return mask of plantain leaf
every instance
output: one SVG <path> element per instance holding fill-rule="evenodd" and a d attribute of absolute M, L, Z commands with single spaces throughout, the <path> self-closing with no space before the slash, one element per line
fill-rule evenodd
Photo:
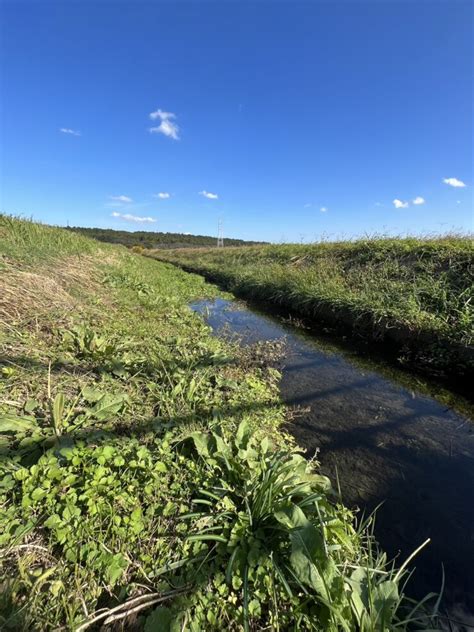
<path fill-rule="evenodd" d="M 90 411 L 90 415 L 99 420 L 109 419 L 121 411 L 123 407 L 128 400 L 128 394 L 113 394 L 105 393 L 96 403 Z"/>
<path fill-rule="evenodd" d="M 211 437 L 206 433 L 200 431 L 196 431 L 189 434 L 188 436 L 193 440 L 196 450 L 200 456 L 205 457 L 209 457 L 210 455 L 209 450 L 211 446 Z"/>
<path fill-rule="evenodd" d="M 61 428 L 63 420 L 64 408 L 65 399 L 63 393 L 58 393 L 54 399 L 52 412 L 54 425 L 57 431 Z"/>
<path fill-rule="evenodd" d="M 239 425 L 236 435 L 236 445 L 241 448 L 245 449 L 252 434 L 248 424 L 244 419 Z"/>
<path fill-rule="evenodd" d="M 35 418 L 31 416 L 19 416 L 11 414 L 0 415 L 0 433 L 23 433 L 37 429 L 37 423 Z"/>

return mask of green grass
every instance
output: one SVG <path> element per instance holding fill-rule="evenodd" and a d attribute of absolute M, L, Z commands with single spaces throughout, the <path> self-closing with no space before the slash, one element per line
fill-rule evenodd
<path fill-rule="evenodd" d="M 2 258 L 11 259 L 18 263 L 38 264 L 52 258 L 71 256 L 83 256 L 97 252 L 97 245 L 91 240 L 67 231 L 44 225 L 28 220 L 19 220 L 13 217 L 0 214 L 0 237 Z"/>
<path fill-rule="evenodd" d="M 156 257 L 211 276 L 236 293 L 282 305 L 301 315 L 352 328 L 359 335 L 394 342 L 420 365 L 433 369 L 473 370 L 472 360 L 464 350 L 474 342 L 473 260 L 474 250 L 472 239 L 465 237 L 448 236 L 434 239 L 368 239 L 351 242 L 323 243 L 308 245 L 284 245 L 218 249 L 155 251 Z"/>
<path fill-rule="evenodd" d="M 368 525 L 357 525 L 353 514 L 339 503 L 327 480 L 318 473 L 318 463 L 303 459 L 291 438 L 280 429 L 286 417 L 278 395 L 278 373 L 261 361 L 262 349 L 258 354 L 213 337 L 201 318 L 186 306 L 193 298 L 215 296 L 218 290 L 198 276 L 112 246 L 103 246 L 63 231 L 2 217 L 0 402 L 0 628 L 8 630 L 106 629 L 155 630 L 389 630 L 424 629 L 434 625 L 422 608 L 405 597 L 406 568 L 396 569 L 376 547 Z"/>

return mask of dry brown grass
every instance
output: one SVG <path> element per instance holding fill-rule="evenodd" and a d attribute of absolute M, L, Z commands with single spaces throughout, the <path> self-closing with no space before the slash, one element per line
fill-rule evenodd
<path fill-rule="evenodd" d="M 25 325 L 50 318 L 53 313 L 64 318 L 79 309 L 79 302 L 72 290 L 82 290 L 93 291 L 98 284 L 100 275 L 98 267 L 99 259 L 92 256 L 70 257 L 45 264 L 34 269 L 23 268 L 13 263 L 8 263 L 0 278 L 0 326 L 10 326 Z"/>

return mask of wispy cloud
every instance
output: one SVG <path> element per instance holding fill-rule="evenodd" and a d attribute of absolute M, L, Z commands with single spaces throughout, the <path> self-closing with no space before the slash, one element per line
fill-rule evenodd
<path fill-rule="evenodd" d="M 320 208 L 320 212 L 325 213 L 328 211 L 328 208 L 324 206 L 323 206 L 321 207 Z"/>
<path fill-rule="evenodd" d="M 67 134 L 77 136 L 81 136 L 81 132 L 77 130 L 74 130 L 70 128 L 60 128 L 59 131 L 65 134 Z"/>
<path fill-rule="evenodd" d="M 157 221 L 155 218 L 149 217 L 137 216 L 130 214 L 123 214 L 116 212 L 112 212 L 111 215 L 112 217 L 119 218 L 126 221 L 140 223 L 154 223 Z"/>
<path fill-rule="evenodd" d="M 304 203 L 304 208 L 309 208 L 313 205 L 310 203 L 306 203 L 305 205 Z"/>
<path fill-rule="evenodd" d="M 393 204 L 397 209 L 402 208 L 407 208 L 409 205 L 409 203 L 398 199 L 394 199 L 393 202 Z"/>
<path fill-rule="evenodd" d="M 110 196 L 110 200 L 111 199 L 117 202 L 131 203 L 133 201 L 132 198 L 129 197 L 124 195 L 120 195 L 116 196 Z"/>
<path fill-rule="evenodd" d="M 379 207 L 383 207 L 384 205 L 380 202 L 376 202 L 375 201 L 374 206 Z"/>
<path fill-rule="evenodd" d="M 177 116 L 173 113 L 164 111 L 159 109 L 149 114 L 151 120 L 160 120 L 160 125 L 149 128 L 149 133 L 160 133 L 175 140 L 179 140 L 179 126 L 174 121 Z"/>
<path fill-rule="evenodd" d="M 160 192 L 154 195 L 152 196 L 160 199 L 169 199 L 171 196 L 171 194 L 167 192 Z"/>
<path fill-rule="evenodd" d="M 452 177 L 448 178 L 443 178 L 444 183 L 456 188 L 463 188 L 467 186 L 464 182 L 455 177 Z"/>
<path fill-rule="evenodd" d="M 201 195 L 209 199 L 218 199 L 218 194 L 205 191 L 205 190 L 199 192 L 199 195 Z"/>
<path fill-rule="evenodd" d="M 423 197 L 419 196 L 416 196 L 412 201 L 413 204 L 416 205 L 421 205 L 425 204 L 425 200 Z"/>

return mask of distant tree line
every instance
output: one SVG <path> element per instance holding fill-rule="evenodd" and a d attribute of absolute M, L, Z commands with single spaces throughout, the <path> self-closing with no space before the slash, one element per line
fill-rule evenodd
<path fill-rule="evenodd" d="M 136 231 L 132 232 L 120 230 L 93 228 L 77 227 L 68 227 L 67 229 L 100 241 L 121 244 L 129 247 L 138 246 L 148 249 L 159 249 L 209 247 L 216 246 L 217 242 L 217 237 L 197 235 L 190 235 L 179 233 Z M 230 246 L 256 245 L 265 243 L 266 242 L 247 241 L 236 239 L 225 238 L 224 244 Z"/>

